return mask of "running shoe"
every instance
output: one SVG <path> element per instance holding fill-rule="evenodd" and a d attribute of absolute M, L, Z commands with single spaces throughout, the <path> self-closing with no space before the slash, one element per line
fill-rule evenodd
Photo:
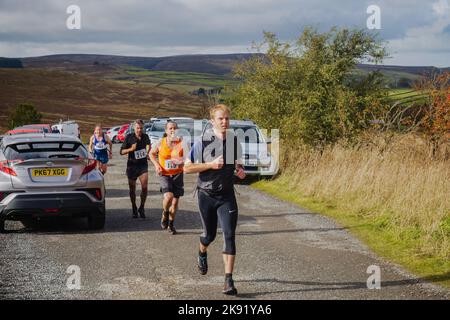
<path fill-rule="evenodd" d="M 138 218 L 138 211 L 136 206 L 133 206 L 132 209 L 132 218 Z"/>
<path fill-rule="evenodd" d="M 163 211 L 161 221 L 161 228 L 164 230 L 168 228 L 169 214 L 169 212 L 167 212 Z"/>
<path fill-rule="evenodd" d="M 168 230 L 170 234 L 175 235 L 177 233 L 173 223 L 173 221 L 170 221 L 168 226 Z"/>
<path fill-rule="evenodd" d="M 237 289 L 235 288 L 233 279 L 231 277 L 227 277 L 225 280 L 224 288 L 223 290 L 223 294 L 228 295 L 237 295 Z"/>
<path fill-rule="evenodd" d="M 206 275 L 208 270 L 207 257 L 207 255 L 201 256 L 199 253 L 198 260 L 198 264 L 197 266 L 199 271 L 201 275 Z"/>
<path fill-rule="evenodd" d="M 145 211 L 144 207 L 140 207 L 138 211 L 141 218 L 144 219 L 146 218 Z"/>

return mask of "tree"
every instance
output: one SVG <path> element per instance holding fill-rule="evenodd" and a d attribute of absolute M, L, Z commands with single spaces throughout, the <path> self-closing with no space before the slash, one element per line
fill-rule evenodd
<path fill-rule="evenodd" d="M 21 60 L 20 59 L 12 58 L 6 58 L 0 57 L 0 68 L 23 68 L 23 65 Z"/>
<path fill-rule="evenodd" d="M 42 118 L 42 113 L 38 112 L 34 105 L 30 104 L 21 104 L 15 108 L 15 109 L 10 115 L 8 120 L 9 128 L 10 129 L 27 124 L 35 124 L 40 123 Z"/>
<path fill-rule="evenodd" d="M 237 65 L 233 71 L 235 77 L 242 81 L 234 90 L 227 102 L 233 107 L 234 116 L 253 119 L 264 128 L 280 128 L 282 136 L 314 146 L 323 146 L 344 137 L 349 138 L 370 125 L 371 121 L 387 107 L 382 102 L 386 94 L 381 73 L 377 71 L 355 78 L 354 73 L 357 63 L 368 62 L 380 63 L 387 54 L 382 42 L 375 36 L 363 30 L 353 30 L 332 28 L 329 32 L 321 33 L 307 26 L 295 43 L 282 43 L 273 33 L 265 32 L 263 43 L 255 46 L 259 54 Z M 262 48 L 267 48 L 262 55 Z"/>
<path fill-rule="evenodd" d="M 450 140 L 450 72 L 442 72 L 444 73 L 430 75 L 422 78 L 415 84 L 415 89 L 426 93 L 426 98 L 427 102 L 420 109 L 422 116 L 420 123 L 421 129 L 430 145 L 430 154 L 432 158 L 435 158 L 440 145 Z"/>

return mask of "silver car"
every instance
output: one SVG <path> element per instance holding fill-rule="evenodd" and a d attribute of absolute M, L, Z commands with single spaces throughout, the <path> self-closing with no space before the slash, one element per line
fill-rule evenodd
<path fill-rule="evenodd" d="M 237 140 L 241 145 L 242 152 L 241 159 L 244 166 L 244 170 L 247 176 L 264 176 L 269 177 L 274 176 L 278 173 L 279 169 L 278 152 L 269 147 L 272 143 L 272 141 L 265 137 L 260 128 L 251 120 L 230 120 L 230 129 L 234 130 Z M 212 126 L 211 122 L 208 121 L 204 128 L 204 132 L 211 130 Z"/>
<path fill-rule="evenodd" d="M 96 161 L 90 158 L 87 149 L 77 137 L 57 134 L 24 134 L 13 136 L 5 136 L 0 143 L 0 232 L 5 232 L 5 220 L 27 221 L 41 218 L 62 216 L 69 217 L 88 217 L 89 229 L 103 229 L 105 222 L 105 189 L 103 175 L 96 169 Z"/>
<path fill-rule="evenodd" d="M 234 130 L 238 140 L 241 144 L 244 168 L 247 175 L 260 176 L 273 176 L 277 174 L 279 170 L 278 157 L 276 152 L 271 152 L 269 146 L 272 142 L 265 137 L 258 126 L 252 120 L 230 120 L 230 128 Z"/>

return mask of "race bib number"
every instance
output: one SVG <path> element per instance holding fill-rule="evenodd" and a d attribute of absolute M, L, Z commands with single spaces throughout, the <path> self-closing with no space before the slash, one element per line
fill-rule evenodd
<path fill-rule="evenodd" d="M 172 161 L 173 160 L 167 159 L 169 160 L 165 160 L 165 168 L 168 169 L 177 169 L 178 167 L 179 166 Z"/>
<path fill-rule="evenodd" d="M 106 147 L 106 146 L 104 142 L 98 142 L 96 146 L 94 147 L 99 150 L 107 148 Z"/>
<path fill-rule="evenodd" d="M 140 149 L 142 150 L 138 150 L 134 152 L 134 155 L 136 160 L 143 159 L 147 157 L 147 151 L 144 149 Z"/>

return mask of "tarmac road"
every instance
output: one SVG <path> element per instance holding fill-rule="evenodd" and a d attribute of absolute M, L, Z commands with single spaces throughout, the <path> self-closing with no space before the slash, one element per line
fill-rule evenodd
<path fill-rule="evenodd" d="M 237 186 L 240 217 L 237 232 L 237 260 L 234 276 L 239 295 L 235 297 L 226 297 L 221 292 L 223 284 L 223 269 L 221 253 L 223 242 L 220 234 L 209 250 L 209 273 L 203 277 L 196 270 L 196 257 L 201 226 L 193 193 L 196 175 L 186 176 L 185 195 L 182 199 L 176 223 L 179 234 L 173 236 L 159 229 L 162 196 L 154 172 L 150 173 L 149 196 L 146 207 L 147 219 L 132 219 L 125 170 L 126 158 L 118 155 L 118 145 L 114 145 L 114 158 L 105 179 L 107 190 L 107 217 L 105 230 L 98 232 L 87 231 L 85 219 L 51 221 L 32 228 L 25 228 L 20 222 L 6 222 L 10 232 L 0 235 L 0 298 L 17 299 L 232 299 L 450 299 L 449 291 L 425 282 L 378 258 L 344 229 L 329 219 L 291 204 L 278 200 L 244 185 Z M 381 289 L 367 289 L 368 269 L 371 265 L 379 266 L 381 271 Z M 70 289 L 66 286 L 70 275 L 67 271 L 72 264 L 80 268 L 81 289 Z"/>

